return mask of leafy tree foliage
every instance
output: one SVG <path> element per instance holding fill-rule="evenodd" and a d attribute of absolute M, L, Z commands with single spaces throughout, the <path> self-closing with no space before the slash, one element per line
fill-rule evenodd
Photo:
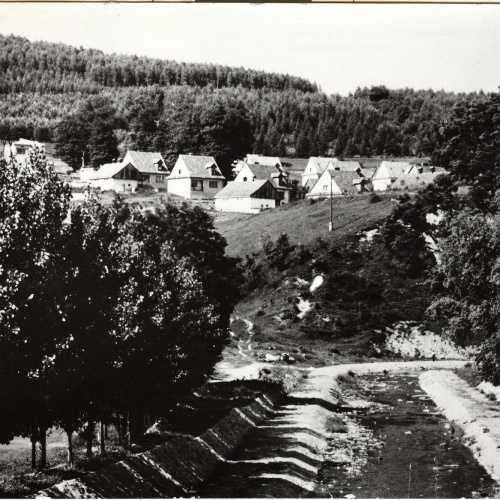
<path fill-rule="evenodd" d="M 85 426 L 87 438 L 98 420 L 108 421 L 114 415 L 125 417 L 129 424 L 131 438 L 135 440 L 142 431 L 144 413 L 160 415 L 210 375 L 228 337 L 229 315 L 238 296 L 234 262 L 224 256 L 225 241 L 214 230 L 210 217 L 200 209 L 166 204 L 155 214 L 145 214 L 137 207 L 130 207 L 119 200 L 111 207 L 102 206 L 95 197 L 88 195 L 84 204 L 71 210 L 71 222 L 65 221 L 69 206 L 69 190 L 57 177 L 44 158 L 36 150 L 25 166 L 2 163 L 0 197 L 1 230 L 0 245 L 1 264 L 0 271 L 0 393 L 7 408 L 0 416 L 0 441 L 7 442 L 17 435 L 31 435 L 33 440 L 42 440 L 47 428 L 57 423 L 68 433 L 68 460 L 73 462 L 72 435 Z"/>
<path fill-rule="evenodd" d="M 436 164 L 444 166 L 449 169 L 453 177 L 457 182 L 470 185 L 472 189 L 471 195 L 473 203 L 483 209 L 488 209 L 488 203 L 494 196 L 500 185 L 500 93 L 493 93 L 485 99 L 459 103 L 455 108 L 449 121 L 440 131 L 441 146 L 436 152 L 433 158 Z"/>
<path fill-rule="evenodd" d="M 118 142 L 114 132 L 115 113 L 108 99 L 101 97 L 92 97 L 81 105 L 75 114 L 65 117 L 56 128 L 55 139 L 56 153 L 74 169 L 78 169 L 84 164 L 88 166 L 97 167 L 105 163 L 109 163 L 118 157 Z"/>

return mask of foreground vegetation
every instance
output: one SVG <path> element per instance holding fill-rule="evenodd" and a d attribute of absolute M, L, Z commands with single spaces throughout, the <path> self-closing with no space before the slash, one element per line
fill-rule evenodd
<path fill-rule="evenodd" d="M 29 437 L 32 443 L 32 468 L 36 467 L 36 442 L 41 445 L 38 468 L 46 466 L 46 431 L 54 426 L 64 429 L 68 438 L 68 462 L 74 464 L 73 435 L 81 430 L 86 437 L 90 457 L 95 423 L 114 423 L 122 443 L 134 443 L 144 432 L 146 423 L 166 413 L 210 375 L 228 338 L 229 317 L 238 296 L 233 261 L 224 255 L 225 241 L 214 231 L 208 214 L 196 207 L 163 203 L 153 215 L 115 199 L 115 204 L 106 206 L 90 195 L 83 205 L 73 208 L 68 222 L 69 188 L 60 181 L 40 152 L 34 150 L 25 166 L 2 162 L 0 170 L 0 253 L 2 260 L 0 271 L 0 394 L 5 406 L 0 416 L 0 442 L 7 443 L 17 436 Z"/>

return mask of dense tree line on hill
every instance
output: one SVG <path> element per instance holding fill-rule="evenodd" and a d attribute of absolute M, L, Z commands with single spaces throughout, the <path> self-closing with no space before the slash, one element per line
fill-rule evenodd
<path fill-rule="evenodd" d="M 46 458 L 46 430 L 57 424 L 68 434 L 68 460 L 73 462 L 72 435 L 83 429 L 90 455 L 95 422 L 114 422 L 124 441 L 135 442 L 144 430 L 144 414 L 161 416 L 210 375 L 228 337 L 229 316 L 238 296 L 233 262 L 224 255 L 225 241 L 213 228 L 210 218 L 202 209 L 162 204 L 154 215 L 118 201 L 109 208 L 90 196 L 82 206 L 72 208 L 70 225 L 65 222 L 69 209 L 70 190 L 49 167 L 43 155 L 34 152 L 25 166 L 1 160 L 0 173 L 0 255 L 0 393 L 4 406 L 0 419 L 0 442 L 5 443 L 20 435 L 32 439 L 32 466 L 36 466 L 36 443 L 41 442 L 40 466 L 44 467 Z"/>
<path fill-rule="evenodd" d="M 0 94 L 15 92 L 61 93 L 96 93 L 103 87 L 141 87 L 155 85 L 165 86 L 182 85 L 203 87 L 211 85 L 217 88 L 242 86 L 250 89 L 269 88 L 279 90 L 294 89 L 306 92 L 317 91 L 317 86 L 302 78 L 286 75 L 211 64 L 191 63 L 179 63 L 172 61 L 126 55 L 108 55 L 98 50 L 79 48 L 59 43 L 33 42 L 21 37 L 0 35 Z"/>
<path fill-rule="evenodd" d="M 218 155 L 220 149 L 227 150 L 225 134 L 214 133 L 211 140 L 198 140 L 207 128 L 199 116 L 219 107 L 218 116 L 224 115 L 226 103 L 239 102 L 246 120 L 221 125 L 223 129 L 231 124 L 231 133 L 240 136 L 239 142 L 252 152 L 292 157 L 314 156 L 430 155 L 439 144 L 439 129 L 457 103 L 487 99 L 483 94 L 456 94 L 442 91 L 402 89 L 390 90 L 382 86 L 359 89 L 347 97 L 336 95 L 328 96 L 305 79 L 255 71 L 204 64 L 183 64 L 133 56 L 106 55 L 99 51 L 42 42 L 31 43 L 24 38 L 0 36 L 0 139 L 14 140 L 23 137 L 49 142 L 55 138 L 55 130 L 61 121 L 85 106 L 85 102 L 97 94 L 108 99 L 115 112 L 114 132 L 123 150 L 128 147 L 155 148 L 168 155 L 169 150 L 202 154 L 209 144 Z M 159 106 L 150 113 L 162 124 L 140 130 L 146 124 L 141 113 L 145 101 L 155 99 L 158 92 L 163 94 Z M 167 123 L 170 130 L 162 131 Z"/>

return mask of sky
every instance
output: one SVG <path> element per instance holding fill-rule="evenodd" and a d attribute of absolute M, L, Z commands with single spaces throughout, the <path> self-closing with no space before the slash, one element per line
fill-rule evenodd
<path fill-rule="evenodd" d="M 325 92 L 346 95 L 358 87 L 384 85 L 392 89 L 405 87 L 463 92 L 476 91 L 497 91 L 500 84 L 500 5 L 366 4 L 252 4 L 136 3 L 0 3 L 0 34 L 23 36 L 33 41 L 41 40 L 99 49 L 107 53 L 133 54 L 185 62 L 206 62 L 302 76 L 320 85 Z"/>

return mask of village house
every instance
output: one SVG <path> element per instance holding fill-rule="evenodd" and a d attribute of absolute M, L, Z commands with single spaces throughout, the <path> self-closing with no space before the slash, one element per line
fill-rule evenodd
<path fill-rule="evenodd" d="M 218 211 L 229 212 L 252 213 L 258 213 L 263 210 L 274 208 L 281 203 L 281 195 L 270 180 L 252 180 L 245 182 L 229 182 L 220 192 L 215 195 L 215 209 Z"/>
<path fill-rule="evenodd" d="M 337 158 L 311 157 L 310 158 L 304 171 L 301 176 L 302 180 L 302 186 L 309 188 L 310 191 L 314 185 L 319 178 L 327 168 L 330 162 L 334 161 L 338 161 Z"/>
<path fill-rule="evenodd" d="M 268 167 L 274 166 L 278 167 L 283 170 L 283 166 L 280 157 L 270 157 L 257 154 L 247 154 L 243 162 L 249 165 L 257 165 L 270 166 Z"/>
<path fill-rule="evenodd" d="M 23 162 L 27 159 L 27 155 L 30 150 L 34 148 L 45 150 L 45 144 L 35 141 L 27 140 L 22 138 L 10 144 L 6 144 L 4 148 L 4 159 L 7 161 L 13 157 L 17 162 Z"/>
<path fill-rule="evenodd" d="M 167 189 L 167 181 L 169 173 L 166 163 L 161 154 L 156 152 L 147 152 L 128 150 L 121 163 L 129 164 L 130 163 L 142 174 L 143 183 L 154 187 L 158 189 Z"/>
<path fill-rule="evenodd" d="M 83 179 L 92 187 L 99 188 L 103 191 L 128 192 L 134 193 L 139 185 L 143 181 L 142 175 L 135 166 L 130 163 L 119 162 L 121 163 L 111 163 L 102 165 L 97 171 L 93 169 L 84 169 L 82 181 Z"/>
<path fill-rule="evenodd" d="M 376 171 L 372 179 L 373 189 L 375 191 L 385 191 L 399 178 L 408 171 L 411 167 L 409 162 L 401 162 L 383 161 Z"/>
<path fill-rule="evenodd" d="M 278 164 L 272 165 L 263 165 L 258 163 L 250 164 L 245 163 L 240 170 L 233 182 L 246 182 L 258 180 L 270 180 L 282 198 L 277 205 L 290 203 L 290 193 L 291 189 L 288 183 L 288 176 L 283 167 Z"/>
<path fill-rule="evenodd" d="M 224 187 L 225 182 L 225 178 L 222 174 L 215 160 L 212 156 L 185 155 L 179 155 L 176 163 L 172 170 L 167 183 L 169 193 L 180 196 L 187 199 L 213 199 L 215 195 Z"/>
<path fill-rule="evenodd" d="M 349 171 L 325 170 L 313 187 L 306 195 L 307 198 L 319 199 L 320 198 L 329 198 L 332 196 L 338 196 L 355 194 L 366 190 L 366 186 L 369 181 L 370 180 L 360 176 L 357 172 Z"/>
<path fill-rule="evenodd" d="M 445 169 L 441 167 L 427 166 L 420 165 L 411 165 L 390 187 L 391 190 L 418 190 L 434 182 L 437 176 L 447 173 Z"/>

